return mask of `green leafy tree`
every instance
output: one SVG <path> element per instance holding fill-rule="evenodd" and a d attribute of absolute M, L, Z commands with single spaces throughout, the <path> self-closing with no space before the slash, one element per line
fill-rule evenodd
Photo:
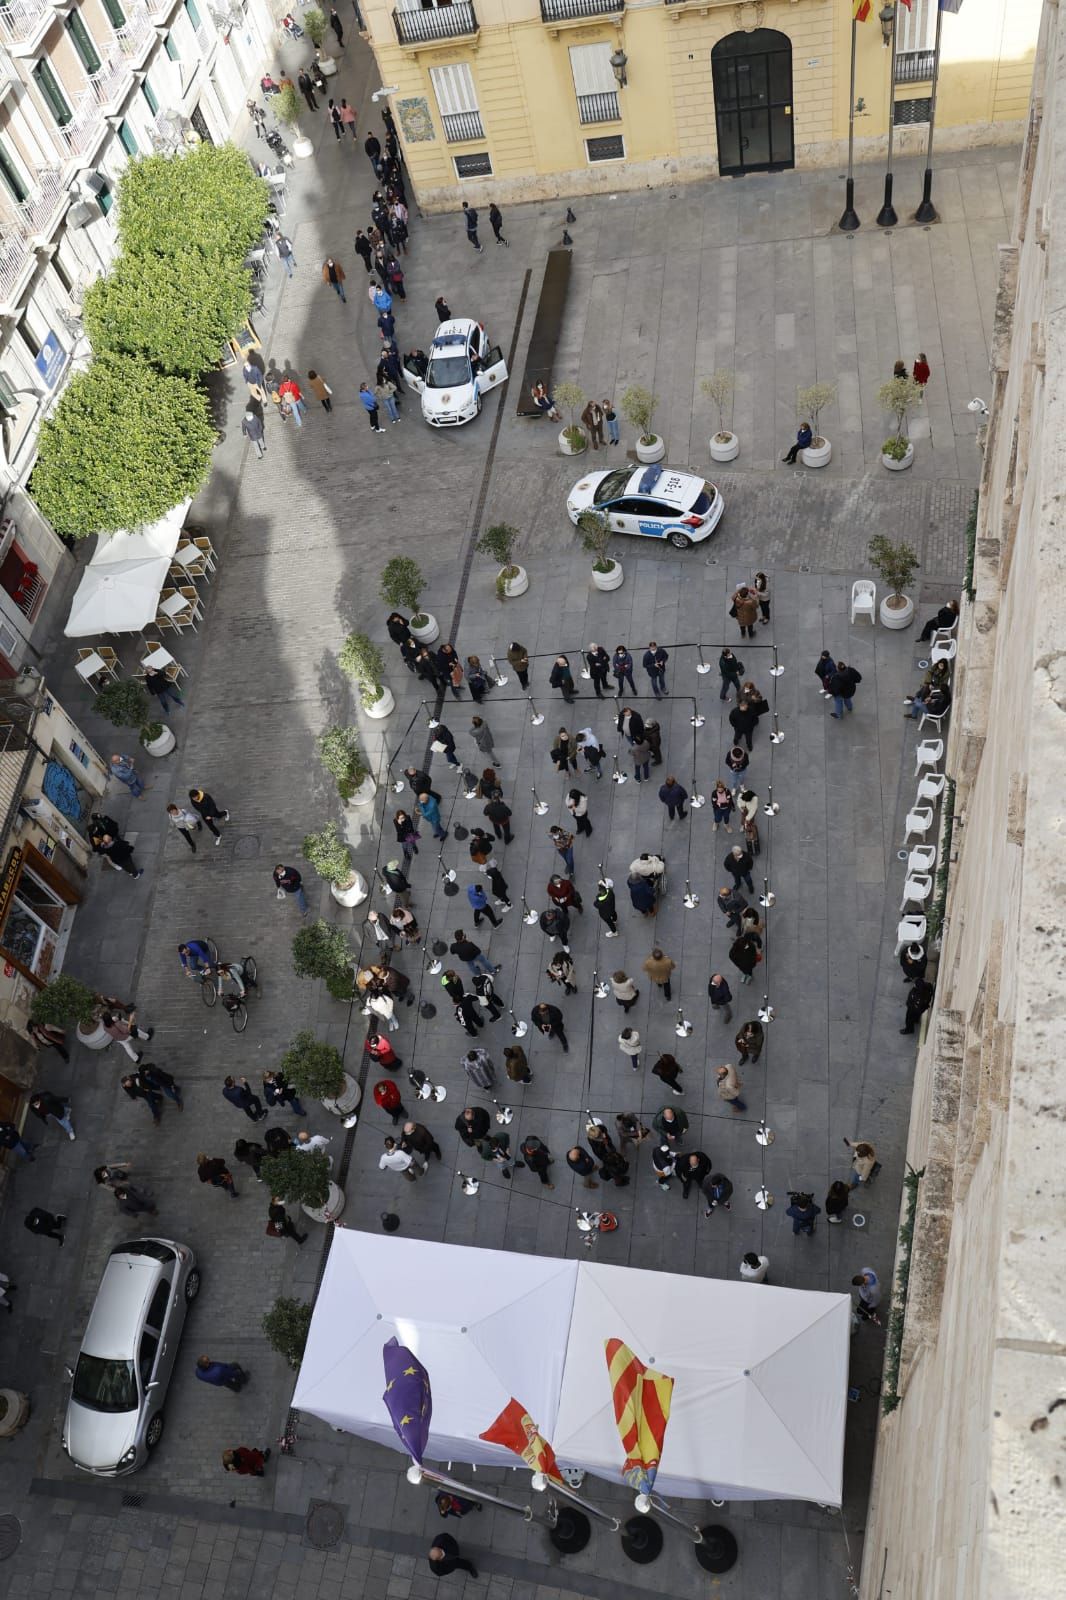
<path fill-rule="evenodd" d="M 239 264 L 260 237 L 268 206 L 268 186 L 252 172 L 247 154 L 232 144 L 214 145 L 204 142 L 173 154 L 155 154 L 129 162 L 118 186 L 119 237 L 124 250 L 136 255 L 151 251 L 179 255 L 191 250 L 209 257 L 223 257 Z"/>
<path fill-rule="evenodd" d="M 204 394 L 185 378 L 162 376 L 144 362 L 127 356 L 105 356 L 74 377 L 39 434 L 38 459 L 32 476 L 31 492 L 40 509 L 60 533 L 82 539 L 95 532 L 112 532 L 157 520 L 181 500 L 196 493 L 207 476 L 215 435 Z"/>
<path fill-rule="evenodd" d="M 569 422 L 564 432 L 571 449 L 576 453 L 584 450 L 587 444 L 587 437 L 583 429 L 576 421 L 576 415 L 586 405 L 586 395 L 579 385 L 571 381 L 563 381 L 554 386 L 554 398 L 557 406 L 562 406 L 569 416 Z"/>
<path fill-rule="evenodd" d="M 916 551 L 904 541 L 894 542 L 882 534 L 877 534 L 868 543 L 868 556 L 870 563 L 890 592 L 890 598 L 903 600 L 903 591 L 912 584 L 920 564 Z"/>
<path fill-rule="evenodd" d="M 175 254 L 123 252 L 107 275 L 97 280 L 86 294 L 84 312 L 87 333 L 97 356 L 111 352 L 144 358 L 165 373 L 194 377 L 216 365 L 224 342 L 236 332 L 251 312 L 251 296 L 248 271 L 238 262 L 225 257 L 209 257 L 191 250 Z"/>
<path fill-rule="evenodd" d="M 327 1202 L 329 1193 L 330 1171 L 328 1158 L 321 1150 L 305 1151 L 289 1149 L 275 1156 L 267 1156 L 261 1163 L 261 1175 L 271 1194 L 288 1204 L 305 1205 L 314 1209 L 321 1209 Z"/>
<path fill-rule="evenodd" d="M 385 671 L 385 662 L 379 647 L 365 633 L 355 632 L 347 636 L 337 661 L 342 671 L 357 683 L 364 706 L 374 705 L 383 695 L 382 681 Z"/>
<path fill-rule="evenodd" d="M 298 134 L 298 126 L 301 113 L 304 108 L 301 98 L 294 86 L 286 85 L 274 99 L 273 108 L 279 120 L 295 134 Z"/>
<path fill-rule="evenodd" d="M 30 1015 L 34 1022 L 62 1027 L 78 1024 L 90 1025 L 95 1020 L 96 1000 L 95 992 L 79 980 L 61 972 L 51 979 L 44 989 L 37 992 L 31 1004 Z"/>
<path fill-rule="evenodd" d="M 292 1368 L 298 1369 L 301 1363 L 309 1334 L 313 1311 L 311 1304 L 288 1297 L 279 1297 L 268 1312 L 261 1319 L 262 1330 L 270 1346 L 287 1360 Z"/>
<path fill-rule="evenodd" d="M 150 707 L 146 690 L 134 680 L 119 680 L 109 682 L 98 694 L 94 709 L 114 726 L 122 728 L 141 728 L 148 719 Z"/>
<path fill-rule="evenodd" d="M 359 734 L 355 728 L 344 726 L 334 726 L 318 737 L 317 744 L 322 765 L 336 780 L 339 794 L 344 801 L 348 801 L 371 773 L 359 746 Z"/>
<path fill-rule="evenodd" d="M 593 564 L 595 570 L 601 572 L 609 572 L 615 564 L 612 558 L 608 557 L 607 550 L 612 534 L 607 516 L 601 511 L 590 508 L 579 513 L 577 524 L 584 548 L 596 558 Z"/>
<path fill-rule="evenodd" d="M 320 832 L 307 835 L 303 841 L 302 854 L 319 876 L 341 888 L 350 886 L 353 878 L 353 873 L 350 850 L 346 842 L 341 838 L 336 823 L 331 819 Z"/>
<path fill-rule="evenodd" d="M 312 7 L 304 12 L 302 19 L 302 25 L 316 49 L 321 47 L 326 34 L 328 23 L 323 11 L 317 7 Z"/>
<path fill-rule="evenodd" d="M 651 430 L 651 420 L 657 405 L 657 396 L 642 385 L 631 385 L 623 392 L 620 403 L 620 407 L 625 417 L 638 431 L 639 442 L 647 446 L 653 444 L 656 437 Z"/>
<path fill-rule="evenodd" d="M 296 976 L 323 979 L 329 992 L 336 999 L 351 999 L 353 990 L 353 955 L 344 931 L 321 918 L 302 927 L 294 937 L 292 951 Z"/>
<path fill-rule="evenodd" d="M 341 1056 L 335 1047 L 316 1038 L 310 1030 L 303 1030 L 295 1036 L 278 1065 L 288 1082 L 293 1085 L 299 1098 L 334 1099 L 341 1094 L 345 1086 L 343 1063 Z"/>
<path fill-rule="evenodd" d="M 397 556 L 389 560 L 382 572 L 380 593 L 383 600 L 394 609 L 404 607 L 412 613 L 410 621 L 414 627 L 423 627 L 427 619 L 420 607 L 421 597 L 425 587 L 425 580 L 416 562 L 411 557 Z"/>
<path fill-rule="evenodd" d="M 820 448 L 825 442 L 820 431 L 820 412 L 835 400 L 837 393 L 837 384 L 829 382 L 817 382 L 811 385 L 797 389 L 796 411 L 799 419 L 809 419 L 812 430 L 812 445 Z"/>

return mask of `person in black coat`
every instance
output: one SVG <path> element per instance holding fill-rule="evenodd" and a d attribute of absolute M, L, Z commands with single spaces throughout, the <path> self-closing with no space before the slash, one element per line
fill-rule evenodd
<path fill-rule="evenodd" d="M 404 769 L 404 776 L 407 780 L 414 795 L 429 793 L 438 803 L 442 803 L 442 795 L 432 788 L 430 775 L 423 770 L 412 766 Z"/>
<path fill-rule="evenodd" d="M 655 914 L 656 906 L 656 896 L 654 884 L 651 880 L 644 876 L 635 874 L 627 877 L 627 883 L 633 908 L 639 911 L 646 917 Z"/>
<path fill-rule="evenodd" d="M 721 973 L 713 973 L 708 983 L 708 993 L 713 1011 L 720 1014 L 723 1022 L 727 1024 L 731 1021 L 732 1013 L 731 1007 L 732 995 L 726 978 Z"/>
<path fill-rule="evenodd" d="M 742 700 L 730 711 L 728 720 L 733 728 L 737 744 L 744 742 L 749 752 L 752 750 L 752 736 L 758 722 L 758 714 L 747 700 Z"/>
<path fill-rule="evenodd" d="M 760 956 L 759 946 L 761 942 L 755 934 L 747 934 L 734 941 L 729 952 L 729 958 L 742 974 L 741 984 L 750 984 L 756 966 L 759 962 Z"/>
<path fill-rule="evenodd" d="M 398 646 L 409 640 L 411 636 L 408 620 L 399 613 L 394 611 L 386 620 L 386 628 L 390 638 Z"/>
<path fill-rule="evenodd" d="M 145 869 L 136 867 L 133 857 L 133 847 L 124 839 L 105 834 L 101 842 L 100 853 L 104 855 L 118 868 L 135 879 L 139 879 Z"/>
<path fill-rule="evenodd" d="M 596 643 L 590 643 L 586 656 L 586 660 L 597 699 L 604 698 L 604 692 L 607 688 L 611 662 L 610 657 L 604 648 Z"/>
<path fill-rule="evenodd" d="M 712 1163 L 710 1157 L 702 1151 L 695 1151 L 680 1157 L 677 1173 L 682 1182 L 682 1196 L 686 1201 L 693 1185 L 700 1189 L 712 1170 Z"/>
<path fill-rule="evenodd" d="M 658 791 L 658 797 L 667 809 L 669 820 L 673 821 L 676 817 L 684 820 L 687 815 L 685 808 L 685 803 L 688 798 L 688 792 L 678 781 L 676 776 L 670 775 Z"/>
<path fill-rule="evenodd" d="M 531 1014 L 532 1025 L 547 1037 L 558 1039 L 564 1052 L 568 1054 L 569 1048 L 565 1032 L 563 1016 L 558 1007 L 542 1002 L 533 1007 Z"/>
<path fill-rule="evenodd" d="M 550 752 L 556 771 L 566 776 L 570 767 L 576 772 L 578 763 L 577 748 L 567 729 L 560 728 Z"/>
<path fill-rule="evenodd" d="M 617 682 L 616 697 L 620 699 L 627 681 L 632 694 L 636 694 L 635 684 L 633 680 L 633 659 L 625 646 L 621 644 L 615 648 L 612 659 L 612 670 Z"/>
<path fill-rule="evenodd" d="M 829 692 L 828 685 L 829 680 L 836 671 L 836 663 L 829 651 L 822 651 L 816 662 L 814 670 L 821 684 L 823 694 L 828 696 Z"/>
<path fill-rule="evenodd" d="M 550 687 L 559 689 L 566 703 L 571 703 L 578 692 L 575 688 L 572 674 L 567 657 L 563 655 L 555 657 L 549 678 Z"/>
<path fill-rule="evenodd" d="M 616 902 L 613 888 L 602 879 L 598 883 L 594 903 L 595 910 L 607 927 L 608 931 L 607 937 L 618 936 Z"/>
<path fill-rule="evenodd" d="M 724 859 L 723 865 L 733 878 L 734 890 L 738 891 L 742 880 L 750 893 L 754 893 L 754 886 L 751 875 L 753 860 L 751 853 L 735 845 Z"/>
<path fill-rule="evenodd" d="M 645 730 L 644 720 L 639 712 L 628 706 L 624 706 L 619 712 L 616 724 L 618 732 L 623 735 L 631 746 L 644 740 Z"/>
<path fill-rule="evenodd" d="M 455 741 L 454 736 L 446 726 L 441 723 L 433 730 L 433 743 L 442 745 L 444 757 L 448 764 L 459 768 L 460 764 L 455 752 Z"/>
<path fill-rule="evenodd" d="M 456 1019 L 464 1029 L 467 1035 L 471 1037 L 477 1037 L 478 1028 L 484 1026 L 484 1020 L 475 996 L 464 992 L 455 1003 L 455 1013 Z"/>
<path fill-rule="evenodd" d="M 539 921 L 542 932 L 550 939 L 559 938 L 563 950 L 569 953 L 570 921 L 569 915 L 563 906 L 552 905 L 541 913 Z"/>
<path fill-rule="evenodd" d="M 528 1169 L 538 1177 L 541 1184 L 550 1189 L 554 1189 L 554 1185 L 550 1180 L 548 1172 L 552 1159 L 549 1147 L 536 1136 L 527 1136 L 520 1146 L 520 1153 Z"/>
<path fill-rule="evenodd" d="M 921 944 L 913 943 L 904 947 L 900 955 L 900 964 L 904 979 L 909 984 L 924 978 L 928 960 L 927 952 Z"/>
<path fill-rule="evenodd" d="M 836 672 L 828 679 L 828 689 L 834 700 L 835 708 L 831 715 L 838 720 L 842 718 L 844 710 L 853 711 L 852 701 L 856 687 L 862 680 L 862 676 L 854 667 L 850 667 L 838 660 Z"/>
<path fill-rule="evenodd" d="M 429 684 L 432 688 L 435 696 L 441 691 L 442 686 L 435 659 L 427 647 L 423 646 L 418 650 L 414 660 L 414 669 L 418 677 Z"/>
<path fill-rule="evenodd" d="M 428 1565 L 436 1577 L 446 1576 L 458 1570 L 467 1572 L 475 1579 L 478 1575 L 476 1567 L 468 1560 L 461 1557 L 458 1542 L 450 1535 L 446 1533 L 434 1534 L 433 1543 L 428 1552 Z"/>
<path fill-rule="evenodd" d="M 590 1153 L 581 1146 L 573 1146 L 567 1153 L 567 1164 L 571 1171 L 582 1178 L 584 1187 L 588 1189 L 598 1188 L 598 1184 L 592 1175 L 596 1172 L 596 1163 Z"/>
<path fill-rule="evenodd" d="M 905 1026 L 899 1030 L 901 1034 L 912 1034 L 921 1017 L 931 1006 L 934 995 L 934 986 L 922 977 L 914 982 L 906 997 Z"/>
<path fill-rule="evenodd" d="M 644 742 L 650 747 L 652 758 L 652 765 L 663 765 L 661 735 L 661 728 L 657 721 L 650 719 L 645 722 L 644 729 Z"/>
<path fill-rule="evenodd" d="M 926 642 L 932 639 L 934 633 L 939 629 L 949 630 L 954 627 L 959 615 L 959 603 L 953 600 L 940 608 L 935 615 L 926 622 L 919 635 L 919 641 Z"/>
<path fill-rule="evenodd" d="M 491 1129 L 491 1117 L 486 1108 L 479 1106 L 468 1106 L 455 1118 L 454 1126 L 462 1142 L 469 1147 L 474 1148 L 480 1139 L 485 1137 Z"/>

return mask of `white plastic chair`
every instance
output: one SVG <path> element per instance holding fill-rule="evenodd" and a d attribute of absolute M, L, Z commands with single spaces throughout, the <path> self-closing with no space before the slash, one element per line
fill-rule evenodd
<path fill-rule="evenodd" d="M 944 745 L 943 740 L 924 740 L 919 743 L 916 750 L 916 756 L 915 777 L 919 775 L 924 767 L 935 767 L 942 758 L 944 751 Z"/>
<path fill-rule="evenodd" d="M 913 903 L 921 905 L 930 895 L 933 885 L 933 875 L 916 875 L 907 877 L 900 906 L 901 912 L 905 911 L 907 905 Z"/>
<path fill-rule="evenodd" d="M 941 730 L 942 723 L 948 714 L 950 708 L 947 708 L 940 713 L 933 713 L 923 710 L 918 723 L 918 730 L 920 733 L 926 722 L 930 722 L 934 725 L 935 731 L 939 733 Z"/>
<path fill-rule="evenodd" d="M 857 615 L 868 615 L 872 625 L 876 625 L 876 586 L 872 580 L 860 579 L 853 582 L 851 604 L 851 624 L 855 622 Z"/>
<path fill-rule="evenodd" d="M 931 801 L 938 804 L 946 785 L 946 777 L 942 774 L 926 775 L 920 780 L 916 796 L 916 808 L 922 806 L 924 802 Z"/>
<path fill-rule="evenodd" d="M 932 871 L 936 860 L 937 850 L 935 846 L 927 846 L 921 845 L 913 847 L 908 856 L 906 870 L 908 878 L 915 875 L 923 875 Z"/>
<path fill-rule="evenodd" d="M 926 937 L 927 925 L 926 918 L 921 915 L 906 915 L 899 921 L 897 928 L 897 939 L 895 949 L 896 958 L 904 946 L 914 943 L 922 943 Z"/>
<path fill-rule="evenodd" d="M 925 836 L 933 823 L 934 812 L 931 806 L 924 807 L 917 805 L 907 814 L 904 838 L 904 845 L 909 840 L 912 834 L 924 840 Z"/>
<path fill-rule="evenodd" d="M 931 654 L 931 660 L 934 664 L 943 661 L 953 661 L 957 653 L 957 640 L 944 634 L 938 634 L 934 639 Z"/>

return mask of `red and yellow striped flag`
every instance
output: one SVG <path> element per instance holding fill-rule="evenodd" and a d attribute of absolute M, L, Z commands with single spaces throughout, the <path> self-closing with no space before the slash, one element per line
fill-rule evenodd
<path fill-rule="evenodd" d="M 558 1483 L 562 1481 L 553 1448 L 538 1431 L 536 1425 L 519 1401 L 512 1398 L 494 1422 L 478 1436 L 489 1442 L 499 1443 L 520 1456 L 534 1471 L 543 1473 L 548 1479 Z"/>
<path fill-rule="evenodd" d="M 610 1339 L 604 1342 L 617 1428 L 626 1454 L 622 1470 L 623 1479 L 640 1493 L 650 1493 L 661 1457 L 665 1431 L 669 1418 L 674 1379 L 650 1368 L 640 1361 L 631 1349 L 618 1339 Z"/>
<path fill-rule="evenodd" d="M 872 9 L 871 0 L 853 0 L 853 17 L 856 22 L 865 22 L 870 17 Z"/>

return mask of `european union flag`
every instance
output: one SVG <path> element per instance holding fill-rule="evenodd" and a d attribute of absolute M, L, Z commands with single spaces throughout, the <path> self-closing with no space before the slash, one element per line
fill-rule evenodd
<path fill-rule="evenodd" d="M 432 1414 L 432 1397 L 429 1376 L 426 1370 L 407 1347 L 401 1345 L 394 1336 L 382 1348 L 386 1384 L 383 1399 L 399 1439 L 414 1461 L 421 1465 L 428 1438 Z"/>

